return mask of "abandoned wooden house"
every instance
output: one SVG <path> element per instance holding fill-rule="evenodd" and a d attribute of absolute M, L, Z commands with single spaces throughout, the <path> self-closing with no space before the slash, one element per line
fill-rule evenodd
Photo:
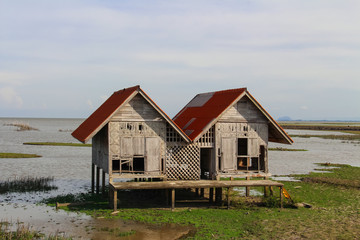
<path fill-rule="evenodd" d="M 202 180 L 218 180 L 222 177 L 269 177 L 268 164 L 268 141 L 291 144 L 292 140 L 286 133 L 245 88 L 236 89 L 200 94 L 193 99 L 172 119 L 138 86 L 116 91 L 88 118 L 72 133 L 75 138 L 84 143 L 92 139 L 92 191 L 94 191 L 96 178 L 96 191 L 99 192 L 99 183 L 100 169 L 102 169 L 102 186 L 105 186 L 105 173 L 109 176 L 110 191 L 115 201 L 118 189 L 131 188 L 146 188 L 151 185 L 131 186 L 116 179 L 156 179 L 168 184 L 153 185 L 153 188 L 175 189 L 183 187 L 186 182 L 194 187 Z M 212 181 L 204 185 L 215 187 L 214 182 L 220 181 Z M 281 186 L 274 182 L 266 182 L 267 185 Z"/>
<path fill-rule="evenodd" d="M 286 133 L 245 88 L 199 94 L 190 101 L 173 119 L 178 126 L 185 132 L 192 142 L 200 148 L 200 166 L 201 178 L 218 179 L 222 177 L 265 177 L 270 176 L 268 168 L 268 141 L 287 144 L 291 144 L 292 140 Z"/>

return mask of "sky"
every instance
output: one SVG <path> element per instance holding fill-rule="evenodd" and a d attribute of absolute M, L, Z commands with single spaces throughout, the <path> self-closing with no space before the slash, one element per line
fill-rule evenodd
<path fill-rule="evenodd" d="M 171 118 L 198 93 L 245 87 L 275 119 L 285 116 L 295 119 L 314 120 L 360 120 L 360 0 L 313 0 L 309 1 L 277 0 L 166 0 L 162 1 L 140 0 L 123 1 L 107 0 L 0 0 L 0 117 L 86 118 L 94 111 L 114 92 L 124 88 L 139 85 Z"/>

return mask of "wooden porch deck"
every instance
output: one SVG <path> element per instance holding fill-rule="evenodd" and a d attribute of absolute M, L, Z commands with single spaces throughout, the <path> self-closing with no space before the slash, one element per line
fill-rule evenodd
<path fill-rule="evenodd" d="M 227 181 L 205 180 L 197 180 L 195 181 L 170 181 L 148 182 L 114 182 L 109 184 L 110 188 L 110 200 L 112 203 L 114 211 L 118 210 L 117 209 L 117 190 L 132 189 L 171 189 L 171 208 L 174 209 L 175 205 L 175 189 L 198 188 L 202 189 L 206 188 L 210 188 L 210 193 L 213 194 L 213 190 L 214 188 L 218 189 L 227 188 L 228 192 L 227 196 L 228 208 L 230 205 L 230 193 L 231 188 L 236 187 L 280 187 L 280 193 L 281 209 L 283 203 L 282 199 L 283 197 L 282 192 L 284 184 L 270 180 L 239 180 Z"/>

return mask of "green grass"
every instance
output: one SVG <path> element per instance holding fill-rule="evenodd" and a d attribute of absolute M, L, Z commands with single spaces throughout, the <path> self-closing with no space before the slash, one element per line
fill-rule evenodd
<path fill-rule="evenodd" d="M 67 237 L 58 236 L 58 234 L 54 234 L 49 236 L 45 236 L 45 235 L 36 231 L 31 231 L 28 226 L 26 226 L 22 223 L 16 223 L 16 230 L 14 231 L 10 230 L 10 226 L 14 225 L 14 223 L 12 223 L 5 221 L 0 221 L 0 239 L 9 240 L 13 239 L 22 240 L 42 239 L 45 240 L 69 240 L 73 238 L 65 238 Z"/>
<path fill-rule="evenodd" d="M 1 181 L 0 184 L 0 194 L 2 194 L 10 192 L 26 192 L 43 191 L 47 191 L 55 189 L 57 189 L 57 187 L 51 184 L 50 183 L 55 179 L 52 177 L 20 177 L 22 178 L 18 178 L 10 179 L 6 181 Z"/>
<path fill-rule="evenodd" d="M 274 148 L 270 148 L 267 150 L 272 151 L 307 151 L 309 150 L 303 149 L 293 149 L 278 147 Z"/>
<path fill-rule="evenodd" d="M 306 135 L 289 135 L 292 137 L 308 138 L 315 137 L 326 139 L 338 140 L 351 141 L 360 141 L 360 134 L 346 135 L 310 135 L 304 134 Z"/>
<path fill-rule="evenodd" d="M 37 158 L 42 156 L 36 154 L 32 154 L 16 153 L 0 153 L 0 158 Z"/>
<path fill-rule="evenodd" d="M 360 179 L 360 168 L 343 165 L 324 164 L 325 166 L 336 167 L 321 173 L 311 173 L 307 175 L 299 175 L 295 177 L 305 180 L 298 182 L 284 182 L 287 191 L 296 202 L 304 202 L 310 204 L 313 208 L 294 208 L 288 203 L 282 211 L 277 207 L 279 202 L 279 188 L 274 189 L 274 196 L 264 199 L 260 197 L 253 197 L 247 198 L 234 196 L 232 206 L 228 211 L 225 207 L 215 207 L 207 205 L 200 205 L 196 207 L 184 204 L 178 204 L 174 212 L 171 211 L 159 202 L 159 193 L 139 195 L 137 199 L 133 194 L 127 200 L 125 192 L 119 192 L 120 210 L 116 215 L 111 214 L 112 210 L 108 208 L 106 199 L 96 199 L 94 204 L 65 209 L 73 211 L 79 211 L 97 217 L 128 219 L 157 225 L 171 223 L 194 226 L 197 230 L 188 239 L 357 239 L 360 234 L 360 188 L 358 184 Z M 150 204 L 152 200 L 159 205 Z M 88 200 L 83 195 L 83 201 Z M 181 197 L 177 193 L 177 199 Z"/>
<path fill-rule="evenodd" d="M 69 143 L 53 142 L 25 142 L 24 145 L 33 145 L 50 146 L 65 146 L 82 147 L 90 147 L 93 145 L 89 144 L 75 143 Z"/>

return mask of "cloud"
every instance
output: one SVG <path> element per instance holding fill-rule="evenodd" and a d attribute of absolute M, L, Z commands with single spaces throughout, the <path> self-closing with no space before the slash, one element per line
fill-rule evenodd
<path fill-rule="evenodd" d="M 22 99 L 15 90 L 11 87 L 2 87 L 4 88 L 0 88 L 0 105 L 5 108 L 15 108 L 20 109 L 23 105 L 23 101 Z"/>

